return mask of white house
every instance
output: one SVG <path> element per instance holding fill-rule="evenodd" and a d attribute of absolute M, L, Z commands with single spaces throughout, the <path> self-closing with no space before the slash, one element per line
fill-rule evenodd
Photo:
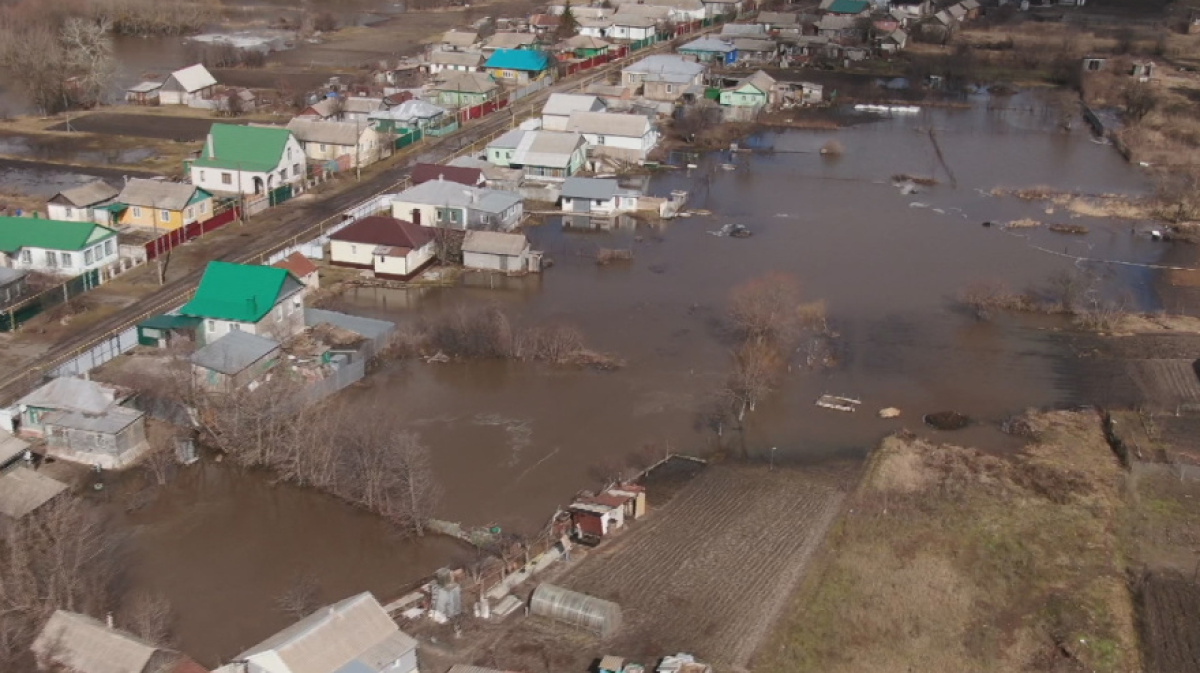
<path fill-rule="evenodd" d="M 595 112 L 576 112 L 571 115 L 568 125 L 568 130 L 582 134 L 589 145 L 592 156 L 605 156 L 625 161 L 640 162 L 645 160 L 646 156 L 654 147 L 658 141 L 658 133 L 653 123 L 645 115 Z"/>
<path fill-rule="evenodd" d="M 617 179 L 582 178 L 569 178 L 564 182 L 561 194 L 563 211 L 574 213 L 612 214 L 620 212 L 629 212 L 637 210 L 639 194 L 634 191 L 621 189 Z"/>
<path fill-rule="evenodd" d="M 531 250 L 530 244 L 525 234 L 484 231 L 467 231 L 461 247 L 464 267 L 470 269 L 510 272 L 537 272 L 541 270 L 541 252 Z"/>
<path fill-rule="evenodd" d="M 217 82 L 214 76 L 201 64 L 196 64 L 191 66 L 177 70 L 167 77 L 159 91 L 159 99 L 161 104 L 189 105 L 196 101 L 210 99 L 215 91 Z"/>
<path fill-rule="evenodd" d="M 203 326 L 200 336 L 202 341 L 208 344 L 232 331 L 242 331 L 282 341 L 304 330 L 303 310 L 307 287 L 285 269 L 267 266 L 237 264 L 214 261 L 209 263 L 191 300 L 178 311 L 179 315 L 201 319 Z"/>
<path fill-rule="evenodd" d="M 397 279 L 409 279 L 432 261 L 435 255 L 435 239 L 431 230 L 408 221 L 386 216 L 370 216 L 361 219 L 330 236 L 330 260 L 333 265 L 372 270 L 377 277 Z"/>
<path fill-rule="evenodd" d="M 542 129 L 549 131 L 566 131 L 571 113 L 584 111 L 593 112 L 603 112 L 606 108 L 606 104 L 598 96 L 578 94 L 552 93 L 544 106 L 542 112 Z"/>
<path fill-rule="evenodd" d="M 511 230 L 519 224 L 523 216 L 523 201 L 519 195 L 507 192 L 463 185 L 438 178 L 410 188 L 392 197 L 392 217 L 424 226 L 439 226 L 456 229 Z"/>
<path fill-rule="evenodd" d="M 463 51 L 452 51 L 434 50 L 428 57 L 427 67 L 430 74 L 435 74 L 445 71 L 455 71 L 466 72 L 477 71 L 483 63 L 483 54 L 479 52 Z"/>
<path fill-rule="evenodd" d="M 101 180 L 97 180 L 61 191 L 47 201 L 47 212 L 50 219 L 64 221 L 91 222 L 103 225 L 110 225 L 114 219 L 114 208 L 119 209 L 119 205 L 113 205 L 119 191 Z"/>
<path fill-rule="evenodd" d="M 371 593 L 365 592 L 320 609 L 234 658 L 234 662 L 217 669 L 218 673 L 418 673 L 417 641 L 399 630 L 396 624 Z"/>
<path fill-rule="evenodd" d="M 369 165 L 390 154 L 390 149 L 380 133 L 369 122 L 351 121 L 317 121 L 293 118 L 286 127 L 302 146 L 308 159 L 316 161 L 333 161 L 340 160 L 346 164 L 343 168 Z"/>
<path fill-rule="evenodd" d="M 305 158 L 304 149 L 290 131 L 281 127 L 249 126 L 214 123 L 199 156 L 191 161 L 189 173 L 192 183 L 212 193 L 262 194 L 285 185 L 302 186 L 305 175 Z"/>
<path fill-rule="evenodd" d="M 0 266 L 18 269 L 74 276 L 90 270 L 106 268 L 118 262 L 117 231 L 91 222 L 74 222 L 35 218 L 0 217 Z"/>
<path fill-rule="evenodd" d="M 597 38 L 607 38 L 613 27 L 613 22 L 611 17 L 599 17 L 595 18 L 579 17 L 577 19 L 579 35 Z"/>
<path fill-rule="evenodd" d="M 657 23 L 655 19 L 646 16 L 635 14 L 623 14 L 619 12 L 611 18 L 612 26 L 605 37 L 612 39 L 634 41 L 641 41 L 653 38 L 656 34 Z"/>

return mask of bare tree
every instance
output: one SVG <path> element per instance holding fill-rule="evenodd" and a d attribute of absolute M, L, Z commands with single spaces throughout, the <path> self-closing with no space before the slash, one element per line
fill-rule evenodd
<path fill-rule="evenodd" d="M 54 610 L 62 609 L 99 615 L 109 603 L 122 540 L 111 528 L 106 517 L 80 500 L 68 496 L 52 502 L 18 522 L 0 544 L 0 564 L 4 569 L 0 574 L 0 669 L 13 670 L 11 664 L 21 660 L 39 629 Z"/>
<path fill-rule="evenodd" d="M 436 226 L 432 228 L 436 256 L 439 263 L 444 266 L 462 263 L 462 245 L 465 238 L 466 231 L 447 227 Z"/>
<path fill-rule="evenodd" d="M 52 114 L 62 110 L 68 98 L 67 80 L 69 76 L 68 60 L 57 34 L 50 27 L 38 26 L 19 31 L 11 31 L 0 37 L 0 43 L 3 47 L 3 63 L 23 89 L 27 92 L 35 106 L 44 114 Z"/>
<path fill-rule="evenodd" d="M 1178 223 L 1200 219 L 1200 169 L 1189 168 L 1171 172 L 1162 178 L 1156 189 L 1156 216 L 1173 223 Z"/>
<path fill-rule="evenodd" d="M 802 294 L 799 281 L 795 276 L 778 271 L 748 281 L 734 288 L 730 293 L 728 313 L 732 325 L 746 339 L 761 342 L 769 342 L 786 348 L 796 339 L 804 326 Z"/>
<path fill-rule="evenodd" d="M 231 89 L 225 94 L 224 107 L 224 112 L 227 117 L 237 117 L 243 114 L 245 110 L 245 105 L 237 89 Z"/>
<path fill-rule="evenodd" d="M 145 591 L 137 591 L 122 603 L 119 622 L 122 628 L 158 646 L 167 647 L 172 644 L 174 616 L 173 609 L 168 599 L 161 594 Z"/>
<path fill-rule="evenodd" d="M 88 108 L 99 103 L 111 82 L 116 70 L 112 41 L 110 36 L 112 24 L 104 20 L 97 21 L 80 18 L 67 19 L 61 31 L 61 39 L 66 61 L 66 66 L 74 83 L 72 91 L 76 102 Z"/>
<path fill-rule="evenodd" d="M 1160 103 L 1158 94 L 1148 83 L 1140 82 L 1135 82 L 1124 89 L 1121 94 L 1127 116 L 1136 122 L 1140 121 L 1156 109 Z"/>
<path fill-rule="evenodd" d="M 393 451 L 390 469 L 396 495 L 389 518 L 420 536 L 424 534 L 426 521 L 431 517 L 441 497 L 441 488 L 433 472 L 428 449 L 414 433 L 405 431 L 398 434 L 393 441 Z"/>
<path fill-rule="evenodd" d="M 741 422 L 747 413 L 755 410 L 758 403 L 773 390 L 783 369 L 783 360 L 773 346 L 759 341 L 748 341 L 734 354 L 734 365 L 725 386 L 725 392 L 732 405 L 736 419 Z"/>

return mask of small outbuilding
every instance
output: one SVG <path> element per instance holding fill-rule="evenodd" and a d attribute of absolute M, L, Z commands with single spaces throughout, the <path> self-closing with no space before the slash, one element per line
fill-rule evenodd
<path fill-rule="evenodd" d="M 12 469 L 0 475 L 0 537 L 6 535 L 17 522 L 48 504 L 68 489 L 67 485 L 46 475 L 26 467 L 21 466 Z"/>
<path fill-rule="evenodd" d="M 532 251 L 527 237 L 523 234 L 476 230 L 467 231 L 462 246 L 464 268 L 508 272 L 541 272 L 541 252 Z"/>
<path fill-rule="evenodd" d="M 233 330 L 197 351 L 191 357 L 193 381 L 199 388 L 218 393 L 231 393 L 258 380 L 275 365 L 279 357 L 281 345 L 272 339 L 243 331 Z"/>
<path fill-rule="evenodd" d="M 316 264 L 310 259 L 297 251 L 271 266 L 287 270 L 291 274 L 310 290 L 319 290 L 319 270 Z"/>
<path fill-rule="evenodd" d="M 136 105 L 158 105 L 160 101 L 160 91 L 163 85 L 161 82 L 149 81 L 143 81 L 125 90 L 125 98 L 126 102 Z"/>
<path fill-rule="evenodd" d="M 211 99 L 218 83 L 214 76 L 201 64 L 195 64 L 172 72 L 164 82 L 159 90 L 159 99 L 162 104 L 171 104 L 188 105 L 196 101 Z"/>
<path fill-rule="evenodd" d="M 551 584 L 540 584 L 534 591 L 530 600 L 530 613 L 588 631 L 602 638 L 606 638 L 616 633 L 621 627 L 621 610 L 618 604 Z"/>

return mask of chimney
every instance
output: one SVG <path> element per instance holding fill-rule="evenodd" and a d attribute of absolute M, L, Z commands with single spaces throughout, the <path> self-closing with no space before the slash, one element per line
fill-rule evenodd
<path fill-rule="evenodd" d="M 206 143 L 207 151 L 209 159 L 215 158 L 214 143 L 213 138 L 211 131 L 207 136 Z"/>
<path fill-rule="evenodd" d="M 106 615 L 106 624 L 109 629 L 114 629 L 115 627 L 114 622 L 113 613 L 109 612 Z"/>
<path fill-rule="evenodd" d="M 440 173 L 439 174 L 438 178 L 439 182 L 444 181 L 444 174 Z"/>

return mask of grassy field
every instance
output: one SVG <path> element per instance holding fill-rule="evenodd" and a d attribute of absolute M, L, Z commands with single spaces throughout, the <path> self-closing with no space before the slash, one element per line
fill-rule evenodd
<path fill-rule="evenodd" d="M 1031 439 L 1022 454 L 1006 459 L 963 448 L 931 444 L 909 437 L 889 437 L 876 453 L 864 481 L 828 538 L 822 555 L 756 663 L 755 670 L 767 672 L 980 671 L 1130 671 L 1140 669 L 1131 592 L 1126 583 L 1121 531 L 1123 472 L 1104 437 L 1097 412 L 1052 412 L 1028 417 L 1022 429 Z"/>

